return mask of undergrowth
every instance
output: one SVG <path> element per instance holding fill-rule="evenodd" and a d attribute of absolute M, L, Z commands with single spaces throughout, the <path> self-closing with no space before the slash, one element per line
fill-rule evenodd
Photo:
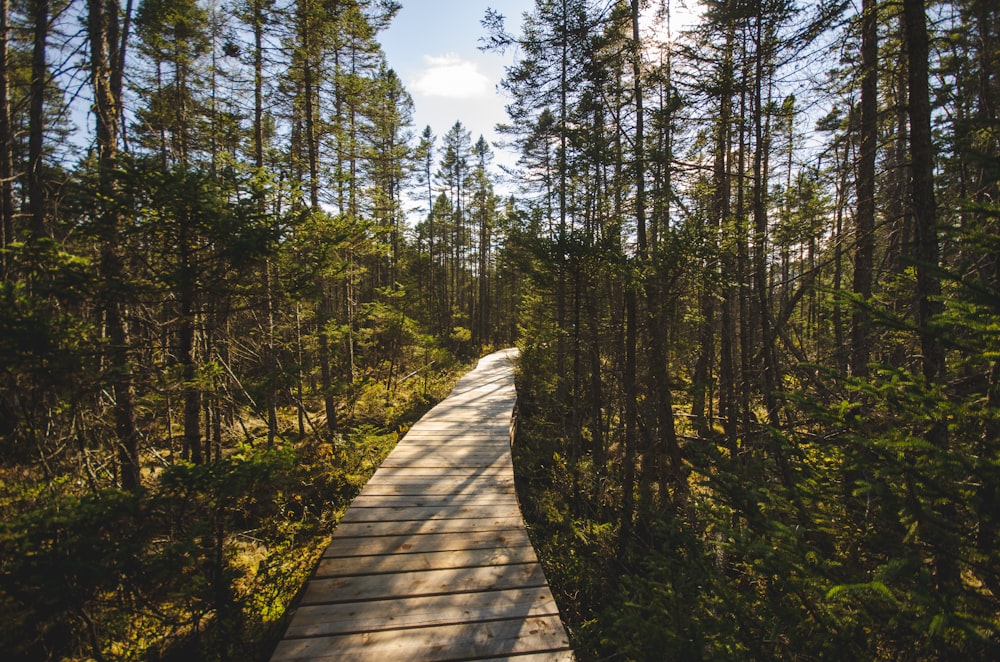
<path fill-rule="evenodd" d="M 919 378 L 899 376 L 891 389 L 885 380 L 859 381 L 853 386 L 871 402 L 885 403 L 877 426 L 854 415 L 848 406 L 823 408 L 808 400 L 812 423 L 773 438 L 788 447 L 791 479 L 786 485 L 774 459 L 759 451 L 732 458 L 714 442 L 689 436 L 685 451 L 688 491 L 673 501 L 662 500 L 643 511 L 640 498 L 628 536 L 621 535 L 623 488 L 620 439 L 610 434 L 605 465 L 595 466 L 586 438 L 572 438 L 564 431 L 567 407 L 559 405 L 552 384 L 531 353 L 522 351 L 514 458 L 519 500 L 533 541 L 566 625 L 578 660 L 906 660 L 999 659 L 996 548 L 982 546 L 982 533 L 972 525 L 982 505 L 976 491 L 992 478 L 995 465 L 977 466 L 971 448 L 982 443 L 982 429 L 968 413 L 968 403 L 937 398 L 931 411 L 923 406 L 934 395 Z M 951 422 L 951 448 L 943 452 L 912 433 L 913 425 L 931 427 L 938 416 Z"/>
<path fill-rule="evenodd" d="M 312 571 L 342 513 L 407 427 L 448 392 L 462 369 L 450 365 L 401 387 L 390 400 L 381 392 L 360 395 L 366 406 L 340 420 L 342 433 L 333 436 L 316 433 L 300 438 L 288 428 L 281 431 L 284 442 L 269 450 L 260 438 L 249 445 L 243 432 L 231 434 L 222 459 L 200 465 L 174 460 L 159 468 L 139 492 L 130 493 L 109 485 L 97 488 L 70 470 L 51 480 L 9 466 L 0 477 L 0 611 L 0 648 L 4 660 L 266 660 L 283 631 L 286 611 Z M 261 430 L 260 422 L 249 419 L 238 429 Z M 287 428 L 293 417 L 286 411 Z"/>

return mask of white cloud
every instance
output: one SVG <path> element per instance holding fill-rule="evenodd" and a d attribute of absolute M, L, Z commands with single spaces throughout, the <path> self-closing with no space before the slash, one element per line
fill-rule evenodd
<path fill-rule="evenodd" d="M 486 97 L 493 93 L 493 85 L 488 77 L 479 71 L 477 63 L 464 60 L 456 54 L 450 53 L 442 56 L 424 56 L 425 68 L 418 73 L 410 84 L 410 88 L 415 94 L 426 97 L 441 97 L 453 99 L 469 99 Z"/>

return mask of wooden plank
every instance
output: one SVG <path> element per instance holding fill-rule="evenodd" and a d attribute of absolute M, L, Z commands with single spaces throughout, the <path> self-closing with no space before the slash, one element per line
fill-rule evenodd
<path fill-rule="evenodd" d="M 504 471 L 507 465 L 506 461 L 492 462 L 488 466 L 472 467 L 454 467 L 447 470 L 432 470 L 426 467 L 383 467 L 386 471 L 379 470 L 370 480 L 368 484 L 381 485 L 412 483 L 430 484 L 436 481 L 440 485 L 451 484 L 457 486 L 482 481 L 486 484 L 503 483 L 513 482 L 513 475 Z"/>
<path fill-rule="evenodd" d="M 503 438 L 509 440 L 509 430 L 482 431 L 468 430 L 457 436 L 451 431 L 412 429 L 400 438 L 399 443 L 407 443 L 414 440 L 424 439 L 439 440 L 446 440 L 452 443 L 475 443 Z"/>
<path fill-rule="evenodd" d="M 463 434 L 468 433 L 475 435 L 477 439 L 488 437 L 496 441 L 502 439 L 509 440 L 510 436 L 509 429 L 499 427 L 494 429 L 469 428 L 465 426 L 452 428 L 451 429 L 437 426 L 432 429 L 418 431 L 422 434 L 433 435 L 448 435 L 457 440 L 460 439 Z M 415 438 L 421 436 L 415 434 Z"/>
<path fill-rule="evenodd" d="M 546 584 L 540 565 L 536 563 L 524 564 L 435 570 L 379 575 L 312 579 L 307 585 L 301 604 L 335 603 L 425 595 L 475 592 L 524 587 L 541 586 Z"/>
<path fill-rule="evenodd" d="M 428 480 L 427 482 L 383 483 L 363 490 L 356 500 L 368 497 L 422 497 L 432 499 L 438 499 L 451 497 L 459 499 L 468 499 L 478 496 L 484 496 L 515 495 L 515 486 L 513 481 L 495 481 L 478 487 L 474 485 L 466 484 L 456 485 L 450 482 L 438 483 Z"/>
<path fill-rule="evenodd" d="M 415 535 L 460 532 L 476 533 L 474 532 L 503 531 L 524 526 L 522 517 L 519 512 L 516 516 L 494 516 L 449 520 L 445 519 L 398 521 L 369 520 L 365 521 L 340 521 L 336 531 L 337 536 L 352 537 L 394 535 Z"/>
<path fill-rule="evenodd" d="M 437 424 L 451 424 L 460 425 L 470 429 L 498 429 L 509 428 L 511 416 L 509 407 L 502 411 L 496 410 L 481 412 L 476 408 L 469 407 L 464 411 L 458 409 L 450 410 L 433 410 L 411 428 L 417 430 L 430 428 Z"/>
<path fill-rule="evenodd" d="M 479 505 L 463 506 L 423 507 L 349 508 L 343 517 L 341 522 L 353 522 L 404 521 L 414 520 L 419 521 L 430 519 L 474 519 L 520 517 L 520 512 L 517 506 L 515 504 L 497 506 L 489 505 L 483 506 Z"/>
<path fill-rule="evenodd" d="M 574 662 L 575 659 L 572 650 L 567 649 L 565 650 L 543 652 L 512 656 L 494 657 L 488 658 L 490 662 Z"/>
<path fill-rule="evenodd" d="M 417 429 L 439 422 L 460 423 L 470 427 L 498 427 L 509 426 L 511 421 L 514 407 L 512 401 L 503 402 L 495 401 L 491 402 L 481 400 L 477 401 L 458 402 L 430 410 L 424 417 L 412 425 L 412 428 Z"/>
<path fill-rule="evenodd" d="M 445 417 L 453 417 L 457 420 L 479 423 L 486 422 L 508 424 L 513 410 L 513 403 L 508 400 L 482 401 L 458 401 L 439 406 L 429 411 L 416 425 L 425 422 L 439 419 Z"/>
<path fill-rule="evenodd" d="M 503 459 L 512 451 L 508 442 L 492 442 L 485 444 L 468 445 L 432 442 L 430 443 L 418 443 L 399 445 L 394 448 L 390 455 L 397 458 L 404 457 L 413 457 L 417 458 L 428 456 L 458 457 L 475 459 L 487 465 L 492 459 Z"/>
<path fill-rule="evenodd" d="M 470 406 L 433 410 L 429 412 L 419 421 L 411 426 L 411 430 L 425 430 L 439 424 L 458 425 L 474 430 L 484 428 L 501 430 L 510 426 L 512 415 L 512 407 L 497 408 L 488 406 L 484 412 L 481 406 Z"/>
<path fill-rule="evenodd" d="M 463 436 L 457 439 L 450 435 L 444 438 L 430 438 L 418 437 L 399 442 L 395 448 L 475 448 L 484 450 L 504 452 L 510 449 L 510 443 L 507 435 L 503 435 L 491 437 L 483 437 L 471 440 Z"/>
<path fill-rule="evenodd" d="M 391 509 L 396 510 L 404 508 L 436 508 L 434 509 L 465 507 L 517 507 L 516 495 L 512 492 L 505 493 L 499 492 L 479 493 L 473 492 L 468 494 L 434 495 L 383 495 L 361 496 L 357 497 L 352 504 L 351 508 Z"/>
<path fill-rule="evenodd" d="M 513 475 L 502 467 L 496 467 L 487 472 L 480 472 L 470 467 L 453 467 L 449 468 L 433 467 L 422 467 L 395 474 L 388 473 L 370 481 L 372 493 L 376 490 L 383 488 L 390 489 L 395 485 L 405 486 L 412 485 L 422 485 L 432 488 L 436 487 L 458 486 L 469 481 L 481 480 L 486 482 L 487 486 L 501 487 L 510 484 L 516 485 Z"/>
<path fill-rule="evenodd" d="M 418 553 L 497 548 L 502 549 L 527 546 L 531 544 L 524 527 L 512 528 L 489 531 L 476 531 L 448 532 L 424 534 L 353 537 L 343 536 L 334 538 L 324 552 L 323 557 L 328 558 L 355 556 L 373 556 L 398 553 Z"/>
<path fill-rule="evenodd" d="M 528 545 L 519 547 L 499 547 L 416 553 L 397 553 L 373 556 L 356 557 L 323 558 L 317 568 L 314 579 L 326 578 L 414 572 L 419 571 L 484 567 L 536 563 L 537 558 L 532 547 Z"/>
<path fill-rule="evenodd" d="M 511 463 L 511 450 L 509 446 L 492 448 L 488 447 L 458 446 L 435 444 L 430 445 L 416 444 L 397 447 L 387 455 L 386 460 L 391 458 L 398 464 L 388 466 L 383 462 L 380 468 L 420 468 L 419 466 L 407 467 L 405 463 L 409 461 L 417 462 L 421 460 L 438 460 L 475 462 L 476 468 L 487 469 L 495 464 L 499 464 L 505 466 Z"/>
<path fill-rule="evenodd" d="M 449 469 L 491 467 L 513 469 L 513 464 L 510 457 L 499 457 L 486 464 L 479 463 L 485 461 L 474 458 L 458 458 L 450 459 L 439 457 L 421 457 L 393 456 L 389 455 L 383 463 L 384 467 L 436 468 Z"/>
<path fill-rule="evenodd" d="M 510 431 L 511 416 L 507 414 L 489 418 L 485 417 L 479 418 L 472 414 L 451 413 L 447 415 L 433 416 L 429 415 L 411 427 L 407 434 L 413 433 L 420 434 L 462 434 L 467 433 L 479 436 L 490 435 L 501 435 Z"/>
<path fill-rule="evenodd" d="M 430 662 L 449 660 L 486 658 L 523 653 L 554 652 L 568 652 L 568 640 L 557 616 L 531 616 L 533 617 L 486 622 L 476 622 L 430 627 L 289 640 L 282 641 L 271 660 L 278 662 L 289 662 L 300 660 L 332 661 L 337 660 L 348 662 L 356 660 L 419 660 Z"/>
<path fill-rule="evenodd" d="M 435 423 L 432 427 L 420 428 L 416 432 L 431 434 L 446 434 L 454 436 L 457 439 L 461 435 L 468 433 L 478 436 L 490 436 L 498 439 L 502 437 L 509 438 L 510 432 L 508 427 L 504 426 L 494 426 L 490 427 L 472 426 L 457 423 L 452 425 L 443 422 Z"/>
<path fill-rule="evenodd" d="M 400 434 L 400 441 L 410 438 L 416 438 L 421 436 L 436 437 L 449 436 L 457 441 L 456 432 L 473 440 L 509 435 L 510 427 L 509 417 L 505 417 L 505 421 L 487 425 L 477 422 L 470 422 L 467 417 L 464 421 L 435 421 L 429 420 L 419 423 L 404 434 Z"/>
<path fill-rule="evenodd" d="M 468 403 L 468 406 L 440 407 L 430 411 L 419 421 L 413 425 L 413 429 L 417 429 L 441 422 L 457 423 L 472 427 L 500 427 L 509 426 L 513 407 L 509 405 L 498 407 L 491 403 Z"/>
<path fill-rule="evenodd" d="M 471 467 L 419 467 L 415 468 L 393 467 L 383 468 L 387 470 L 373 478 L 366 485 L 370 484 L 372 490 L 395 485 L 424 485 L 430 488 L 434 486 L 457 486 L 481 480 L 488 485 L 499 486 L 512 483 L 516 485 L 513 474 L 501 466 L 484 470 Z"/>
<path fill-rule="evenodd" d="M 468 466 L 486 468 L 493 466 L 512 466 L 512 461 L 509 450 L 505 452 L 470 453 L 455 452 L 449 453 L 423 449 L 396 449 L 387 456 L 382 466 L 406 466 L 419 467 L 423 463 L 434 461 L 439 462 L 465 462 Z"/>
<path fill-rule="evenodd" d="M 415 453 L 433 453 L 437 452 L 452 453 L 468 453 L 491 454 L 495 457 L 500 457 L 510 452 L 511 448 L 508 440 L 504 440 L 472 444 L 441 442 L 416 442 L 397 445 L 392 451 L 402 454 L 406 452 Z"/>
<path fill-rule="evenodd" d="M 404 445 L 416 443 L 439 443 L 455 445 L 474 445 L 496 443 L 509 443 L 509 431 L 488 431 L 482 432 L 470 431 L 458 434 L 451 431 L 418 431 L 410 432 L 397 443 Z"/>
<path fill-rule="evenodd" d="M 418 459 L 428 457 L 438 457 L 450 459 L 468 459 L 487 464 L 497 459 L 505 459 L 509 452 L 509 447 L 486 448 L 477 446 L 443 445 L 425 446 L 407 445 L 405 446 L 398 446 L 388 455 L 395 458 L 408 457 Z"/>
<path fill-rule="evenodd" d="M 438 446 L 424 447 L 414 446 L 412 447 L 398 447 L 389 454 L 386 459 L 392 458 L 396 461 L 407 460 L 437 460 L 454 462 L 458 461 L 473 462 L 480 466 L 489 466 L 497 461 L 507 464 L 510 460 L 509 449 L 483 449 L 466 446 Z"/>
<path fill-rule="evenodd" d="M 513 473 L 509 471 L 507 467 L 441 468 L 435 469 L 402 466 L 398 467 L 388 467 L 382 466 L 370 480 L 386 480 L 398 477 L 404 480 L 419 480 L 425 478 L 440 477 L 444 479 L 466 479 L 470 477 L 480 477 L 489 478 L 494 477 L 513 480 Z"/>
<path fill-rule="evenodd" d="M 376 496 L 417 494 L 427 496 L 445 494 L 460 494 L 472 492 L 514 493 L 515 484 L 512 477 L 477 477 L 473 476 L 460 478 L 426 476 L 422 477 L 406 477 L 395 476 L 371 481 L 362 490 L 359 496 Z"/>
<path fill-rule="evenodd" d="M 493 490 L 509 492 L 514 486 L 514 479 L 511 475 L 456 476 L 452 475 L 435 481 L 433 476 L 392 476 L 382 477 L 362 488 L 361 494 L 409 494 L 408 490 L 424 490 L 421 494 L 438 494 L 442 493 L 455 494 Z M 470 467 L 457 467 L 466 469 Z"/>
<path fill-rule="evenodd" d="M 387 457 L 386 465 L 390 467 L 399 467 L 408 466 L 413 468 L 451 470 L 470 469 L 474 469 L 478 467 L 475 463 L 467 460 L 447 462 L 439 458 L 429 458 L 417 460 L 416 459 L 407 461 L 405 458 L 398 458 L 390 460 Z M 511 460 L 498 459 L 488 466 L 497 470 L 503 469 L 512 470 L 513 466 Z"/>
<path fill-rule="evenodd" d="M 434 467 L 442 469 L 480 469 L 488 467 L 506 468 L 515 466 L 510 459 L 505 457 L 472 457 L 457 455 L 450 457 L 440 454 L 429 455 L 415 454 L 402 454 L 396 455 L 391 455 L 386 458 L 382 466 L 392 469 L 399 469 L 409 467 L 415 469 Z"/>
<path fill-rule="evenodd" d="M 521 618 L 558 614 L 557 607 L 547 586 L 479 593 L 456 594 L 329 605 L 313 605 L 300 607 L 285 637 L 313 637 L 329 635 L 373 632 L 416 627 L 436 626 L 508 618 Z"/>
<path fill-rule="evenodd" d="M 504 465 L 510 463 L 509 451 L 499 452 L 471 450 L 468 446 L 464 448 L 396 448 L 386 459 L 391 459 L 397 463 L 407 461 L 420 462 L 435 461 L 455 463 L 460 462 L 471 463 L 475 466 L 491 466 L 496 463 Z"/>
<path fill-rule="evenodd" d="M 449 476 L 438 481 L 433 480 L 433 476 L 388 476 L 362 488 L 361 494 L 374 496 L 379 495 L 386 496 L 396 494 L 472 494 L 476 492 L 512 492 L 515 484 L 514 479 L 509 475 L 477 476 Z"/>
<path fill-rule="evenodd" d="M 463 451 L 468 452 L 491 453 L 499 456 L 510 452 L 511 448 L 509 441 L 505 438 L 488 442 L 484 441 L 474 443 L 455 443 L 448 441 L 429 441 L 417 440 L 413 442 L 401 443 L 394 447 L 393 452 L 402 450 L 427 452 L 442 451 Z"/>

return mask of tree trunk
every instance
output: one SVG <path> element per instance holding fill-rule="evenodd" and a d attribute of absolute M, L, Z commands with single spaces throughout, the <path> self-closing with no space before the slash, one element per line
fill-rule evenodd
<path fill-rule="evenodd" d="M 636 371 L 637 319 L 637 302 L 636 285 L 633 277 L 629 274 L 625 287 L 625 328 L 623 385 L 624 409 L 624 420 L 622 496 L 619 531 L 619 556 L 625 556 L 631 544 L 635 506 L 634 494 L 637 453 L 638 395 Z"/>
<path fill-rule="evenodd" d="M 199 464 L 206 460 L 201 439 L 200 419 L 201 407 L 201 388 L 197 380 L 196 349 L 195 290 L 190 240 L 188 233 L 190 221 L 189 212 L 184 210 L 180 219 L 181 229 L 179 241 L 180 263 L 178 347 L 178 357 L 182 370 L 183 420 L 183 430 L 184 446 L 190 451 L 192 463 Z"/>
<path fill-rule="evenodd" d="M 612 125 L 620 128 L 615 134 L 614 153 L 614 180 L 608 188 L 613 192 L 613 207 L 611 216 L 614 221 L 612 232 L 617 243 L 617 252 L 625 270 L 619 306 L 623 309 L 615 310 L 618 333 L 619 358 L 622 372 L 621 385 L 622 437 L 620 462 L 622 467 L 621 480 L 622 497 L 620 514 L 618 547 L 620 557 L 625 557 L 631 547 L 635 508 L 635 486 L 637 451 L 638 405 L 638 390 L 636 370 L 637 336 L 637 298 L 634 265 L 625 254 L 621 226 L 624 210 L 624 153 L 621 116 L 623 110 L 620 106 L 615 109 Z"/>
<path fill-rule="evenodd" d="M 557 171 L 559 179 L 558 192 L 559 219 L 557 241 L 556 321 L 557 339 L 557 399 L 564 403 L 568 401 L 568 393 L 566 375 L 566 306 L 567 272 L 566 256 L 567 244 L 567 221 L 568 165 L 567 160 L 568 140 L 569 48 L 569 21 L 567 0 L 561 0 L 561 7 L 559 32 L 560 37 L 559 110 L 559 143 Z M 564 431 L 566 420 L 562 420 Z"/>
<path fill-rule="evenodd" d="M 0 0 L 0 278 L 4 279 L 8 277 L 10 267 L 6 250 L 14 240 L 13 160 L 12 151 L 12 139 L 10 105 L 10 87 L 9 56 L 9 0 Z"/>
<path fill-rule="evenodd" d="M 309 179 L 308 184 L 310 204 L 314 210 L 319 210 L 319 196 L 318 143 L 316 127 L 315 88 L 311 34 L 311 7 L 308 0 L 302 0 L 299 10 L 301 14 L 300 42 L 303 53 L 302 59 L 303 75 L 304 129 L 305 133 Z"/>
<path fill-rule="evenodd" d="M 731 56 L 732 30 L 727 33 L 726 46 L 718 82 L 719 88 L 719 110 L 715 132 L 715 142 L 713 172 L 714 187 L 710 234 L 712 238 L 712 253 L 704 263 L 705 275 L 699 298 L 699 307 L 701 314 L 698 333 L 699 353 L 694 371 L 691 390 L 692 396 L 691 412 L 698 435 L 706 439 L 712 431 L 711 400 L 708 394 L 711 369 L 715 354 L 716 312 L 716 292 L 714 286 L 714 277 L 717 273 L 720 250 L 719 239 L 729 213 L 730 194 L 728 173 L 729 137 L 729 123 L 731 119 L 732 61 Z M 723 337 L 721 362 L 730 364 L 720 367 L 720 387 L 726 393 L 720 396 L 720 412 L 732 383 L 731 346 Z M 728 319 L 724 310 L 723 319 Z"/>
<path fill-rule="evenodd" d="M 431 308 L 431 331 L 441 335 L 443 328 L 438 301 L 436 270 L 435 235 L 435 221 L 432 174 L 434 142 L 428 126 L 424 134 L 427 139 L 427 151 L 424 157 L 424 176 L 426 180 L 428 203 L 428 217 L 427 221 L 428 233 L 428 298 Z"/>
<path fill-rule="evenodd" d="M 856 307 L 852 317 L 851 338 L 851 370 L 854 375 L 867 377 L 869 357 L 871 353 L 870 318 L 866 305 L 872 294 L 875 215 L 875 186 L 878 119 L 877 114 L 877 57 L 878 53 L 877 32 L 877 0 L 863 0 L 861 59 L 862 74 L 860 132 L 860 156 L 857 175 L 857 202 L 853 291 L 863 301 Z"/>
<path fill-rule="evenodd" d="M 917 277 L 917 317 L 923 361 L 923 373 L 928 382 L 940 382 L 945 376 L 945 358 L 944 349 L 933 326 L 934 318 L 942 312 L 943 306 L 937 299 L 941 293 L 941 284 L 936 272 L 939 262 L 939 252 L 933 170 L 934 162 L 931 127 L 931 110 L 929 88 L 929 41 L 923 0 L 903 0 L 904 37 L 908 59 L 908 88 L 911 143 L 910 150 L 912 172 L 911 189 L 916 239 Z M 951 531 L 946 529 L 956 518 L 954 503 L 942 505 L 942 523 L 929 527 L 925 535 L 934 547 L 936 587 L 944 593 L 954 593 L 961 584 L 957 544 Z M 944 452 L 950 443 L 946 421 L 936 421 L 927 432 L 928 441 Z"/>
<path fill-rule="evenodd" d="M 735 236 L 736 252 L 736 266 L 733 274 L 738 294 L 737 299 L 740 370 L 739 375 L 739 415 L 744 441 L 744 448 L 751 448 L 748 438 L 755 417 L 751 405 L 752 380 L 751 355 L 753 328 L 750 311 L 749 260 L 749 233 L 746 203 L 746 164 L 748 145 L 747 117 L 748 113 L 748 85 L 744 84 L 740 86 L 737 167 Z M 746 81 L 750 76 L 749 58 L 745 57 L 748 37 L 744 34 L 741 49 L 743 60 L 741 71 L 741 80 Z"/>
<path fill-rule="evenodd" d="M 939 263 L 939 252 L 933 170 L 934 162 L 931 128 L 931 110 L 929 90 L 929 50 L 925 11 L 923 0 L 903 0 L 903 16 L 908 65 L 908 88 L 910 127 L 910 152 L 912 173 L 911 188 L 916 239 L 917 279 L 917 320 L 919 324 L 924 376 L 932 382 L 944 373 L 945 363 L 943 347 L 930 326 L 933 319 L 941 310 L 940 302 L 933 300 L 941 294 L 941 286 L 935 271 Z"/>
<path fill-rule="evenodd" d="M 334 395 L 333 374 L 328 327 L 331 320 L 331 312 L 335 306 L 327 285 L 323 285 L 316 317 L 317 331 L 317 355 L 320 371 L 320 388 L 323 399 L 328 433 L 332 435 L 336 433 L 338 425 L 336 409 L 336 399 Z"/>
<path fill-rule="evenodd" d="M 600 332 L 598 317 L 597 292 L 597 283 L 591 283 L 588 289 L 588 328 L 590 333 L 588 350 L 589 354 L 590 387 L 591 447 L 592 458 L 595 470 L 600 475 L 604 475 L 605 456 L 602 409 L 604 404 L 603 397 Z"/>
<path fill-rule="evenodd" d="M 490 313 L 490 293 L 487 272 L 489 265 L 489 251 L 491 239 L 490 226 L 490 208 L 492 196 L 488 190 L 483 190 L 482 195 L 482 204 L 479 234 L 478 297 L 477 334 L 477 341 L 480 346 L 486 345 L 491 341 L 489 325 Z"/>
<path fill-rule="evenodd" d="M 664 476 L 669 470 L 669 477 L 678 491 L 683 491 L 683 478 L 681 470 L 681 456 L 676 434 L 671 391 L 667 372 L 666 337 L 660 293 L 660 283 L 662 276 L 654 262 L 653 278 L 646 283 L 646 326 L 653 394 L 655 420 L 657 425 L 656 436 L 643 461 L 649 472 L 646 476 Z M 645 172 L 646 168 L 642 76 L 641 64 L 640 9 L 640 0 L 631 0 L 632 26 L 632 64 L 634 101 L 636 115 L 634 169 L 636 192 L 636 213 L 638 248 L 638 258 L 641 264 L 649 259 L 648 251 L 645 201 Z M 669 458 L 669 469 L 661 467 L 664 457 Z"/>
<path fill-rule="evenodd" d="M 303 347 L 301 323 L 301 313 L 299 303 L 296 302 L 295 319 L 296 374 L 296 403 L 298 430 L 298 435 L 301 440 L 305 435 L 305 416 L 303 368 L 305 359 L 304 354 Z"/>
<path fill-rule="evenodd" d="M 843 242 L 844 232 L 844 214 L 846 203 L 846 197 L 848 176 L 848 165 L 850 161 L 850 142 L 845 140 L 843 160 L 837 169 L 840 173 L 836 191 L 834 239 L 834 263 L 833 286 L 834 292 L 840 292 L 842 287 L 844 254 Z M 838 295 L 833 302 L 832 321 L 834 337 L 834 345 L 833 356 L 835 368 L 843 374 L 847 372 L 848 366 L 848 359 L 845 343 L 845 333 L 842 310 L 841 299 Z"/>
<path fill-rule="evenodd" d="M 10 62 L 8 58 L 8 37 L 10 30 L 10 0 L 0 0 L 0 279 L 6 280 L 10 271 L 6 249 L 14 242 L 14 175 L 13 138 L 10 121 Z"/>
<path fill-rule="evenodd" d="M 27 180 L 29 227 L 32 235 L 39 239 L 46 234 L 45 211 L 45 195 L 43 175 L 44 128 L 44 107 L 47 72 L 46 53 L 46 43 L 49 27 L 49 0 L 33 0 L 30 4 L 33 26 L 32 68 L 30 89 L 29 120 L 29 148 L 27 170 Z"/>
<path fill-rule="evenodd" d="M 263 168 L 264 158 L 263 154 L 264 142 L 263 111 L 263 45 L 264 19 L 264 0 L 254 0 L 253 9 L 253 19 L 254 51 L 253 55 L 254 69 L 254 119 L 253 130 L 254 160 L 255 166 L 259 169 Z"/>
<path fill-rule="evenodd" d="M 278 428 L 277 413 L 278 364 L 275 343 L 275 326 L 274 283 L 271 260 L 269 256 L 263 263 L 263 280 L 266 310 L 266 320 L 264 356 L 267 370 L 266 395 L 267 424 L 268 428 L 267 443 L 268 448 L 273 447 Z M 254 164 L 258 174 L 263 174 L 264 162 L 263 89 L 263 47 L 264 13 L 263 0 L 255 0 L 253 4 L 254 64 L 254 113 L 253 134 Z M 263 190 L 257 192 L 257 211 L 262 217 L 266 215 L 266 201 Z"/>
<path fill-rule="evenodd" d="M 753 268 L 758 318 L 757 323 L 761 333 L 761 352 L 763 360 L 761 387 L 769 423 L 776 428 L 780 423 L 778 417 L 777 382 L 777 368 L 775 364 L 774 349 L 775 339 L 771 321 L 767 271 L 768 236 L 767 199 L 768 170 L 766 162 L 770 146 L 769 120 L 765 109 L 763 89 L 767 66 L 765 60 L 767 56 L 765 46 L 772 41 L 765 37 L 763 25 L 765 17 L 759 13 L 756 19 L 756 36 L 757 50 L 755 56 L 754 113 L 753 203 Z"/>
<path fill-rule="evenodd" d="M 119 7 L 116 0 L 88 0 L 88 27 L 91 50 L 91 72 L 96 120 L 95 138 L 97 147 L 100 197 L 99 216 L 99 234 L 101 242 L 99 269 L 102 283 L 100 295 L 109 341 L 107 362 L 114 402 L 113 406 L 122 486 L 132 491 L 140 485 L 140 469 L 138 451 L 138 432 L 135 422 L 133 380 L 125 306 L 121 292 L 125 280 L 124 259 L 119 237 L 123 220 L 118 209 L 106 203 L 118 198 L 118 184 L 115 178 L 121 105 L 120 87 L 114 81 L 120 80 L 126 35 L 122 36 L 122 51 L 118 59 L 111 56 L 117 49 Z"/>
<path fill-rule="evenodd" d="M 736 306 L 739 296 L 739 290 L 734 284 L 737 280 L 735 255 L 727 245 L 718 246 L 720 259 L 721 279 L 724 288 L 721 315 L 719 371 L 720 386 L 719 411 L 723 419 L 727 446 L 733 459 L 738 452 L 737 437 L 738 403 L 737 399 L 736 366 L 737 315 Z M 732 137 L 731 133 L 733 82 L 734 73 L 733 56 L 735 25 L 730 22 L 726 36 L 726 48 L 720 80 L 720 108 L 717 127 L 714 168 L 715 190 L 713 205 L 720 240 L 724 240 L 732 225 L 731 212 L 732 185 L 730 156 L 732 148 Z"/>

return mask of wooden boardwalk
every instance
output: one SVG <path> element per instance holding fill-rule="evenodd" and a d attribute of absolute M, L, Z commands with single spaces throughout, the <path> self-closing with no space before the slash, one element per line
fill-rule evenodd
<path fill-rule="evenodd" d="M 504 350 L 483 358 L 475 370 L 463 377 L 449 396 L 415 424 L 387 458 L 344 515 L 271 661 L 303 660 L 405 660 L 409 661 L 506 659 L 521 661 L 574 659 L 558 611 L 524 527 L 515 492 L 510 443 L 511 418 L 515 400 L 512 360 L 517 350 Z"/>

